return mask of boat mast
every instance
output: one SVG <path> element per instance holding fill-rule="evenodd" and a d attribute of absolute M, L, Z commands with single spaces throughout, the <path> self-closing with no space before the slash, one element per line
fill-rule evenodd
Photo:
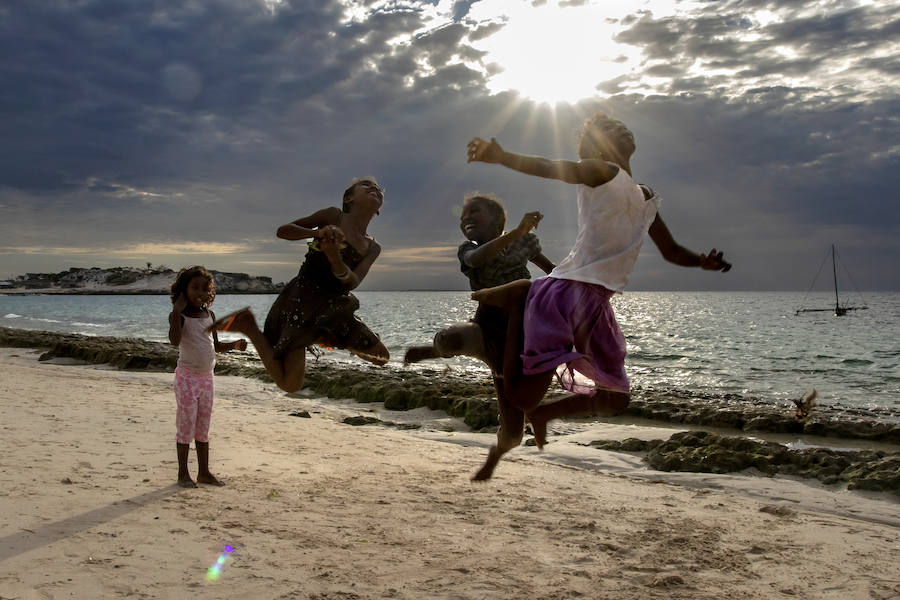
<path fill-rule="evenodd" d="M 835 302 L 835 316 L 841 316 L 842 312 L 839 306 L 838 291 L 836 273 L 836 267 L 835 248 L 833 243 L 831 246 L 832 256 L 833 276 L 834 280 Z"/>

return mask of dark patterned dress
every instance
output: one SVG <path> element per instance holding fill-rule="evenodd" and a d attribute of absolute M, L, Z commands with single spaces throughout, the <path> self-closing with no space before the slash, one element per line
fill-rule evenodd
<path fill-rule="evenodd" d="M 352 350 L 363 350 L 378 342 L 380 338 L 366 326 L 354 313 L 359 307 L 359 301 L 333 274 L 327 258 L 312 242 L 297 276 L 290 281 L 281 292 L 268 313 L 264 327 L 264 334 L 272 346 L 276 356 L 280 358 L 290 351 L 315 345 Z M 347 244 L 339 251 L 344 262 L 353 271 L 364 258 L 353 246 Z"/>

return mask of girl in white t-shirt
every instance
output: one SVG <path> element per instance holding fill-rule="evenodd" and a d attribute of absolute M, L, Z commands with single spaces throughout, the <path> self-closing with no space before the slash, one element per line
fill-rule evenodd
<path fill-rule="evenodd" d="M 174 387 L 177 407 L 176 418 L 176 444 L 179 469 L 178 484 L 182 487 L 198 487 L 188 473 L 189 443 L 194 440 L 199 464 L 197 482 L 220 486 L 224 484 L 209 471 L 209 428 L 214 394 L 213 371 L 216 360 L 215 353 L 236 349 L 245 350 L 247 346 L 246 340 L 242 339 L 227 343 L 219 342 L 215 331 L 208 332 L 207 328 L 215 322 L 215 314 L 208 308 L 215 298 L 215 288 L 212 274 L 201 265 L 180 270 L 171 288 L 171 297 L 173 309 L 169 316 L 169 341 L 179 349 L 179 357 L 175 372 Z"/>
<path fill-rule="evenodd" d="M 524 280 L 472 293 L 473 300 L 504 307 L 510 314 L 504 365 L 504 385 L 511 401 L 525 411 L 532 425 L 538 447 L 545 445 L 547 423 L 552 419 L 589 413 L 607 415 L 621 414 L 629 403 L 629 382 L 624 370 L 625 342 L 609 302 L 610 295 L 623 289 L 639 253 L 644 234 L 648 232 L 666 260 L 679 265 L 726 271 L 731 267 L 714 248 L 709 254 L 697 254 L 676 243 L 658 213 L 660 199 L 649 188 L 636 184 L 631 177 L 630 158 L 636 148 L 633 134 L 623 123 L 598 114 L 586 121 L 581 134 L 578 161 L 554 160 L 505 152 L 497 141 L 474 138 L 468 145 L 468 161 L 496 163 L 526 174 L 577 184 L 579 230 L 576 241 L 569 255 L 546 277 L 531 282 Z M 552 403 L 540 404 L 556 372 L 563 386 L 575 393 Z M 475 475 L 474 479 L 489 479 L 504 450 L 492 446 L 487 462 Z"/>

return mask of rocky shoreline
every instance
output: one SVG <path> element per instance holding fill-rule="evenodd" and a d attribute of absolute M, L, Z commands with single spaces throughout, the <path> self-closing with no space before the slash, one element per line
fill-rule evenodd
<path fill-rule="evenodd" d="M 649 466 L 656 470 L 710 473 L 729 473 L 753 469 L 766 476 L 785 475 L 817 479 L 825 484 L 844 484 L 851 490 L 888 491 L 900 496 L 900 451 L 892 452 L 868 450 L 852 451 L 821 448 L 790 449 L 780 444 L 739 437 L 725 436 L 703 431 L 690 431 L 673 434 L 668 440 L 642 440 L 631 438 L 620 441 L 593 441 L 588 446 L 611 451 L 641 453 Z"/>
<path fill-rule="evenodd" d="M 654 469 L 727 472 L 753 467 L 767 474 L 784 473 L 817 478 L 827 483 L 847 481 L 849 486 L 861 489 L 885 489 L 900 493 L 900 416 L 889 412 L 832 406 L 818 406 L 807 419 L 797 420 L 790 407 L 734 394 L 694 394 L 681 390 L 633 390 L 628 416 L 694 427 L 713 427 L 734 430 L 735 436 L 702 435 L 682 438 L 687 434 L 677 434 L 667 441 L 645 442 L 611 442 L 616 450 L 646 452 L 646 460 Z M 386 409 L 406 410 L 424 406 L 460 418 L 475 431 L 491 431 L 497 427 L 496 401 L 491 380 L 486 377 L 478 380 L 445 370 L 413 371 L 394 367 L 378 368 L 367 365 L 344 365 L 312 359 L 307 365 L 306 387 L 323 396 L 352 399 L 364 403 L 383 402 Z M 131 370 L 174 371 L 178 350 L 167 344 L 143 340 L 0 328 L 0 346 L 44 349 L 41 360 L 64 357 Z M 837 450 L 789 451 L 779 444 L 749 440 L 740 434 L 781 433 L 861 440 L 897 445 L 898 452 L 868 451 L 851 455 Z M 215 373 L 271 380 L 254 355 L 233 353 L 219 355 Z M 762 445 L 751 450 L 745 443 Z M 733 439 L 744 440 L 735 448 Z M 606 442 L 593 443 L 602 448 Z"/>

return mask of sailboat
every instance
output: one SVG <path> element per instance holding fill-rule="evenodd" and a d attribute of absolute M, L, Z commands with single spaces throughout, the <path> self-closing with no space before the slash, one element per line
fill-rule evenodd
<path fill-rule="evenodd" d="M 833 243 L 831 247 L 832 268 L 834 283 L 835 304 L 833 308 L 798 308 L 794 315 L 807 312 L 826 312 L 833 311 L 835 316 L 845 316 L 849 311 L 858 310 L 864 310 L 868 308 L 867 306 L 841 306 L 838 293 L 837 276 L 837 263 L 836 250 Z M 824 264 L 824 259 L 810 289 L 814 286 Z M 807 295 L 810 293 L 808 289 Z"/>

